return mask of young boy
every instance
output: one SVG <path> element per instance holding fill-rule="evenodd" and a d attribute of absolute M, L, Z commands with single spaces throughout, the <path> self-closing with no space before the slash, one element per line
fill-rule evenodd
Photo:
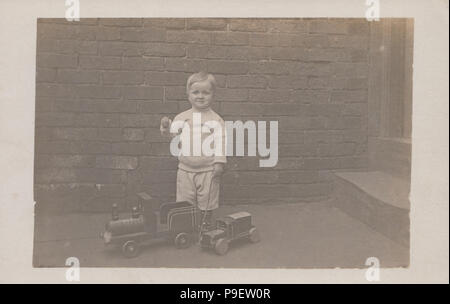
<path fill-rule="evenodd" d="M 176 201 L 188 201 L 197 205 L 201 212 L 201 230 L 206 230 L 210 227 L 212 218 L 212 211 L 218 208 L 219 198 L 220 178 L 223 172 L 226 161 L 225 150 L 225 128 L 223 119 L 215 112 L 211 108 L 214 98 L 216 83 L 214 76 L 200 71 L 190 76 L 187 81 L 187 91 L 188 99 L 192 106 L 192 108 L 177 115 L 172 122 L 168 117 L 163 117 L 160 126 L 161 134 L 165 135 L 180 136 L 181 150 L 178 156 L 179 161 L 177 177 Z M 206 153 L 208 147 L 211 153 Z"/>

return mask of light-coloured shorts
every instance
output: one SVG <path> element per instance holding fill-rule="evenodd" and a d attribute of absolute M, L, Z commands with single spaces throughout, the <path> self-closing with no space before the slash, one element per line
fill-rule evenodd
<path fill-rule="evenodd" d="M 213 171 L 201 172 L 188 172 L 178 168 L 177 177 L 177 186 L 176 201 L 188 201 L 197 206 L 201 210 L 212 210 L 217 209 L 219 205 L 220 178 L 216 178 L 212 181 Z"/>

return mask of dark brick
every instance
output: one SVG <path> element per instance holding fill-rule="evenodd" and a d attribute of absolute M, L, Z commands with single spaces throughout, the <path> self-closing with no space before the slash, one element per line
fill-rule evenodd
<path fill-rule="evenodd" d="M 272 19 L 267 23 L 269 23 L 268 27 L 270 32 L 299 32 L 303 33 L 307 31 L 307 22 L 306 20 L 298 19 Z"/>
<path fill-rule="evenodd" d="M 176 102 L 171 102 L 167 101 L 169 102 L 142 102 L 139 104 L 139 108 L 138 112 L 141 113 L 159 114 L 166 113 L 176 113 L 178 110 L 178 103 Z"/>
<path fill-rule="evenodd" d="M 74 124 L 75 116 L 74 114 L 70 113 L 36 113 L 36 126 L 69 126 Z"/>
<path fill-rule="evenodd" d="M 144 21 L 144 27 L 156 28 L 177 29 L 184 29 L 185 27 L 185 19 L 183 18 L 145 18 Z"/>
<path fill-rule="evenodd" d="M 319 33 L 340 34 L 344 34 L 348 33 L 348 24 L 343 21 L 339 21 L 319 20 L 313 20 L 309 22 L 309 32 L 312 33 Z"/>
<path fill-rule="evenodd" d="M 119 98 L 121 94 L 121 89 L 120 87 L 108 86 L 81 86 L 81 85 L 74 88 L 75 95 L 82 98 Z"/>
<path fill-rule="evenodd" d="M 76 123 L 79 126 L 88 127 L 92 126 L 101 127 L 116 127 L 120 126 L 120 121 L 119 117 L 121 117 L 117 114 L 110 114 L 90 113 L 82 113 L 77 116 Z"/>
<path fill-rule="evenodd" d="M 76 39 L 78 36 L 78 27 L 76 23 L 64 24 L 42 23 L 38 23 L 37 28 L 37 36 L 38 40 L 43 39 Z"/>
<path fill-rule="evenodd" d="M 71 70 L 58 70 L 58 72 L 57 76 L 58 82 L 65 83 L 90 83 L 94 84 L 99 82 L 99 72 L 95 71 L 72 70 Z"/>
<path fill-rule="evenodd" d="M 125 156 L 119 156 L 113 155 L 115 156 L 97 156 L 96 161 L 96 167 L 99 168 L 121 169 L 125 169 L 129 170 L 136 169 L 138 165 L 138 159 L 137 157 Z"/>
<path fill-rule="evenodd" d="M 326 89 L 330 87 L 330 78 L 328 77 L 309 77 L 307 87 L 310 89 Z"/>
<path fill-rule="evenodd" d="M 163 86 L 168 85 L 166 86 L 175 85 L 183 85 L 185 84 L 187 80 L 187 76 L 186 75 L 182 73 L 170 72 L 146 72 L 145 75 L 145 80 L 146 84 L 153 85 L 159 85 Z"/>
<path fill-rule="evenodd" d="M 56 78 L 56 69 L 41 68 L 37 68 L 36 75 L 36 82 L 54 82 Z"/>
<path fill-rule="evenodd" d="M 227 25 L 227 23 L 225 19 L 210 18 L 190 18 L 185 20 L 187 20 L 186 28 L 189 30 L 225 30 Z"/>
<path fill-rule="evenodd" d="M 53 141 L 41 140 L 37 140 L 35 145 L 35 149 L 36 153 L 60 153 L 62 154 L 71 153 L 70 144 L 72 144 L 68 141 Z"/>
<path fill-rule="evenodd" d="M 166 40 L 166 33 L 165 29 L 155 28 L 123 28 L 121 31 L 121 41 L 142 42 L 162 42 Z"/>
<path fill-rule="evenodd" d="M 119 27 L 97 27 L 96 30 L 96 40 L 101 41 L 109 41 L 120 40 L 121 34 L 121 28 Z"/>
<path fill-rule="evenodd" d="M 335 48 L 350 48 L 363 49 L 367 49 L 369 44 L 369 38 L 365 36 L 355 36 L 341 35 L 337 35 L 335 36 L 330 36 L 329 39 L 329 46 Z"/>
<path fill-rule="evenodd" d="M 53 111 L 58 112 L 79 112 L 80 110 L 80 101 L 76 99 L 66 98 L 61 99 L 57 98 L 59 99 L 54 99 L 53 107 Z"/>
<path fill-rule="evenodd" d="M 122 114 L 120 120 L 122 128 L 123 127 L 159 127 L 161 118 L 161 115 L 141 114 Z"/>
<path fill-rule="evenodd" d="M 168 31 L 167 34 L 167 42 L 184 43 L 206 44 L 210 44 L 212 40 L 211 37 L 211 33 L 207 32 L 195 31 L 186 31 L 188 32 L 182 31 Z"/>
<path fill-rule="evenodd" d="M 218 101 L 246 101 L 248 98 L 248 90 L 246 89 L 226 89 L 218 88 L 215 95 L 215 99 Z"/>
<path fill-rule="evenodd" d="M 188 46 L 187 49 L 187 57 L 190 58 L 215 59 L 222 59 L 227 57 L 227 48 L 219 46 L 199 45 L 194 45 L 192 46 Z"/>
<path fill-rule="evenodd" d="M 143 25 L 143 20 L 140 18 L 99 18 L 99 24 L 105 26 L 110 26 L 129 27 L 139 27 Z"/>
<path fill-rule="evenodd" d="M 341 91 L 333 91 L 331 94 L 331 102 L 336 103 L 356 103 L 367 102 L 368 95 L 366 90 L 343 90 Z"/>
<path fill-rule="evenodd" d="M 263 32 L 267 31 L 268 27 L 268 23 L 267 20 L 251 18 L 245 19 L 240 19 L 234 18 L 230 20 L 230 30 L 232 31 L 259 32 Z"/>
<path fill-rule="evenodd" d="M 251 33 L 249 41 L 250 45 L 255 46 L 263 46 L 268 47 L 268 46 L 272 47 L 277 45 L 284 46 L 286 45 L 280 45 L 280 43 L 279 34 L 265 33 Z"/>
<path fill-rule="evenodd" d="M 249 42 L 249 37 L 247 33 L 222 32 L 216 32 L 218 33 L 214 33 L 214 44 L 219 45 L 247 45 Z"/>
<path fill-rule="evenodd" d="M 49 157 L 48 162 L 48 167 L 66 167 L 71 168 L 69 167 L 78 168 L 86 168 L 93 167 L 95 164 L 95 158 L 94 156 L 84 155 L 54 155 Z"/>
<path fill-rule="evenodd" d="M 144 52 L 143 50 L 144 46 L 140 43 L 136 42 L 131 42 L 109 41 L 105 41 L 103 42 L 99 42 L 99 51 L 100 55 L 105 56 L 142 56 Z"/>
<path fill-rule="evenodd" d="M 97 53 L 97 42 L 95 41 L 90 41 L 68 40 L 60 40 L 58 41 L 57 42 L 57 47 L 58 53 L 65 54 L 75 54 L 92 55 L 96 55 Z"/>
<path fill-rule="evenodd" d="M 291 92 L 290 96 L 290 100 L 295 103 L 310 104 L 328 104 L 330 101 L 330 93 L 327 91 L 322 91 L 316 90 L 318 91 L 310 90 L 299 90 Z"/>
<path fill-rule="evenodd" d="M 124 87 L 123 90 L 123 96 L 128 99 L 132 99 L 153 100 L 162 100 L 163 98 L 163 88 L 159 87 L 135 86 L 137 87 Z"/>
<path fill-rule="evenodd" d="M 170 183 L 168 182 L 176 183 L 176 179 L 177 173 L 176 171 L 170 171 L 166 170 L 160 171 L 150 170 L 152 171 L 144 171 L 143 174 L 143 183 L 145 184 L 160 183 Z"/>
<path fill-rule="evenodd" d="M 144 140 L 145 136 L 145 132 L 144 129 L 129 128 L 125 128 L 123 131 L 123 138 L 128 141 L 140 141 Z"/>
<path fill-rule="evenodd" d="M 250 62 L 249 65 L 249 72 L 252 74 L 273 74 L 278 75 L 289 74 L 292 66 L 292 62 L 275 62 L 261 61 L 258 61 L 254 62 Z"/>
<path fill-rule="evenodd" d="M 269 78 L 269 87 L 272 88 L 279 89 L 277 88 L 292 89 L 302 89 L 307 88 L 308 84 L 308 80 L 306 77 L 302 76 L 273 76 Z M 288 98 L 286 98 L 287 102 Z"/>
<path fill-rule="evenodd" d="M 37 67 L 60 68 L 72 68 L 76 67 L 78 63 L 78 59 L 76 55 L 68 55 L 50 54 L 46 54 L 42 53 L 37 55 Z"/>
<path fill-rule="evenodd" d="M 70 140 L 74 141 L 85 140 L 96 140 L 97 138 L 97 129 L 93 128 L 76 128 L 70 127 L 72 128 L 53 128 L 52 131 L 52 138 L 58 140 Z"/>
<path fill-rule="evenodd" d="M 332 88 L 335 89 L 347 90 L 366 89 L 368 86 L 368 79 L 364 77 L 358 78 L 340 78 L 332 77 L 330 83 Z"/>
<path fill-rule="evenodd" d="M 113 57 L 91 56 L 80 56 L 79 60 L 80 62 L 80 67 L 86 69 L 95 69 L 99 70 L 108 69 L 120 69 L 121 65 L 121 58 L 119 57 Z"/>
<path fill-rule="evenodd" d="M 367 103 L 355 103 L 351 104 L 345 104 L 345 106 L 343 108 L 342 113 L 343 115 L 354 116 L 361 116 L 367 113 Z"/>
<path fill-rule="evenodd" d="M 159 170 L 157 171 L 166 170 L 176 170 L 178 166 L 178 161 L 176 157 L 164 157 L 148 156 L 144 156 L 140 158 L 140 166 L 145 170 Z"/>
<path fill-rule="evenodd" d="M 310 63 L 298 62 L 292 63 L 291 61 L 290 66 L 290 72 L 295 75 L 316 76 L 328 76 L 330 75 L 331 67 L 329 63 L 318 62 Z"/>
<path fill-rule="evenodd" d="M 210 60 L 212 61 L 208 61 L 208 71 L 212 73 L 225 74 L 244 74 L 249 70 L 248 63 L 244 61 L 220 61 Z"/>
<path fill-rule="evenodd" d="M 267 80 L 265 77 L 261 76 L 228 76 L 227 79 L 227 87 L 232 88 L 265 88 L 267 85 Z"/>
<path fill-rule="evenodd" d="M 114 127 L 110 128 L 99 128 L 98 131 L 98 141 L 109 142 L 118 142 L 123 141 L 123 135 L 122 128 Z"/>
<path fill-rule="evenodd" d="M 346 50 L 342 49 L 330 48 L 319 48 L 317 49 L 308 49 L 307 56 L 307 60 L 310 61 L 321 61 L 330 62 L 345 61 L 349 60 L 349 54 Z"/>
<path fill-rule="evenodd" d="M 207 70 L 207 61 L 205 60 L 188 59 L 174 58 L 167 58 L 165 61 L 165 67 L 167 71 L 189 72 L 196 72 L 204 70 L 204 71 Z"/>
<path fill-rule="evenodd" d="M 300 60 L 304 61 L 308 59 L 308 52 L 303 48 L 283 47 L 284 48 L 278 47 L 273 47 L 271 50 L 271 57 L 272 59 L 283 60 Z"/>
<path fill-rule="evenodd" d="M 84 100 L 80 102 L 80 111 L 83 112 L 106 113 L 137 113 L 137 105 L 135 102 L 127 101 L 102 101 L 90 100 L 84 101 Z"/>
<path fill-rule="evenodd" d="M 169 43 L 171 44 L 155 43 L 146 43 L 145 45 L 144 43 L 142 54 L 144 55 L 151 56 L 155 56 L 160 57 L 158 56 L 177 57 L 184 57 L 186 53 L 185 47 L 181 44 L 177 44 Z"/>
<path fill-rule="evenodd" d="M 164 70 L 164 58 L 160 58 L 138 57 L 125 57 L 123 58 L 122 67 L 121 65 L 122 70 L 134 70 L 132 71 L 141 70 L 148 70 L 159 71 Z"/>
<path fill-rule="evenodd" d="M 168 100 L 186 100 L 187 98 L 186 86 L 170 86 L 164 88 L 165 92 L 165 98 Z"/>
<path fill-rule="evenodd" d="M 262 104 L 252 103 L 248 103 L 226 102 L 222 102 L 221 105 L 221 109 L 220 113 L 223 115 L 237 115 L 239 114 L 244 115 L 248 114 L 249 115 L 261 115 L 264 113 L 264 109 L 262 105 Z"/>
<path fill-rule="evenodd" d="M 367 77 L 368 73 L 368 65 L 365 63 L 334 63 L 332 64 L 331 73 L 332 73 L 338 77 Z"/>
<path fill-rule="evenodd" d="M 100 184 L 104 183 L 109 184 L 120 184 L 126 182 L 127 175 L 126 170 L 119 170 L 96 168 L 80 168 L 76 170 L 76 180 L 80 182 L 93 183 Z"/>
<path fill-rule="evenodd" d="M 108 72 L 103 72 L 103 83 L 108 84 L 142 84 L 144 79 L 143 72 L 135 71 L 106 71 Z"/>
<path fill-rule="evenodd" d="M 34 177 L 36 183 L 54 183 L 69 182 L 73 182 L 77 181 L 77 178 L 75 170 L 71 168 L 43 168 L 36 171 Z"/>
<path fill-rule="evenodd" d="M 114 143 L 112 146 L 112 153 L 114 154 L 127 155 L 151 155 L 151 144 L 143 143 L 136 143 L 129 142 L 125 143 Z"/>
<path fill-rule="evenodd" d="M 288 102 L 290 94 L 289 91 L 285 90 L 274 90 L 254 89 L 250 89 L 249 94 L 249 100 L 253 102 Z"/>
<path fill-rule="evenodd" d="M 37 41 L 37 46 L 36 51 L 37 53 L 50 52 L 57 52 L 58 50 L 58 41 L 50 38 L 38 38 Z"/>
<path fill-rule="evenodd" d="M 71 145 L 71 153 L 74 154 L 107 154 L 111 153 L 111 144 L 109 143 L 100 142 L 88 141 L 79 141 L 77 142 L 72 142 Z"/>

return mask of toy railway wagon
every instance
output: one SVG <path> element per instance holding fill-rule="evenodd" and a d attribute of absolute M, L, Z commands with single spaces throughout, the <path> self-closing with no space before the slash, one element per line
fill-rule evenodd
<path fill-rule="evenodd" d="M 213 248 L 217 254 L 224 255 L 228 250 L 230 242 L 239 239 L 248 238 L 251 242 L 255 243 L 260 240 L 259 234 L 255 226 L 252 225 L 251 214 L 247 212 L 237 212 L 216 220 L 216 229 L 206 232 L 201 235 L 200 244 L 202 248 Z"/>
<path fill-rule="evenodd" d="M 174 241 L 177 248 L 186 248 L 191 245 L 193 236 L 196 231 L 200 217 L 198 209 L 189 202 L 178 202 L 162 204 L 159 208 L 148 206 L 152 199 L 147 193 L 138 193 L 140 199 L 138 207 L 133 207 L 131 218 L 123 219 L 119 219 L 119 215 L 117 211 L 117 206 L 113 206 L 112 219 L 106 224 L 105 229 L 101 236 L 103 238 L 105 245 L 117 245 L 121 247 L 123 254 L 127 257 L 134 257 L 138 255 L 140 251 L 140 245 L 150 240 L 164 238 Z"/>

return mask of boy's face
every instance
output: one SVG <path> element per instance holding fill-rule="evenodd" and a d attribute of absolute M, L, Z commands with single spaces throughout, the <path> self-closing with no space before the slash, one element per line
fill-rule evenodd
<path fill-rule="evenodd" d="M 199 110 L 204 110 L 210 108 L 213 101 L 213 91 L 210 82 L 206 80 L 201 82 L 196 82 L 192 84 L 188 92 L 188 98 L 190 102 L 194 109 Z"/>

